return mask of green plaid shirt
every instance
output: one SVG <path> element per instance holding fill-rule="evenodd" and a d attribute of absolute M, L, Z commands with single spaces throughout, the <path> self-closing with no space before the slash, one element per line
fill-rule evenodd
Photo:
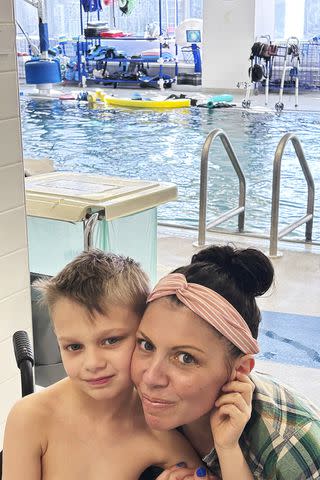
<path fill-rule="evenodd" d="M 255 385 L 255 390 L 253 396 L 252 415 L 240 439 L 241 448 L 251 471 L 255 479 L 264 480 L 310 480 L 320 479 L 320 412 L 307 400 L 288 388 L 279 384 L 270 376 L 259 373 L 255 373 L 250 376 Z M 214 448 L 203 460 L 214 474 L 219 475 L 219 465 L 216 453 Z"/>

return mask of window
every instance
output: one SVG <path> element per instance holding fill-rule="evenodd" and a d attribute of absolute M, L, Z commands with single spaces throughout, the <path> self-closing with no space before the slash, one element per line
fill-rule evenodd
<path fill-rule="evenodd" d="M 159 22 L 159 0 L 137 0 L 133 12 L 129 15 L 123 15 L 115 1 L 114 5 L 105 6 L 99 15 L 101 19 L 107 20 L 111 28 L 115 28 L 138 35 L 144 35 L 146 24 L 154 22 Z M 57 38 L 62 35 L 71 38 L 80 35 L 80 0 L 52 0 L 47 2 L 48 16 L 48 27 L 50 37 Z M 162 26 L 163 30 L 173 34 L 177 18 L 179 22 L 190 17 L 202 18 L 202 0 L 161 0 L 162 10 Z M 23 0 L 15 0 L 16 8 L 15 7 L 16 18 L 26 32 L 31 36 L 38 36 L 38 16 L 37 9 L 27 3 Z M 89 14 L 82 14 L 86 24 L 87 18 L 95 20 L 99 17 L 96 12 Z M 178 11 L 176 11 L 176 3 L 178 7 Z"/>
<path fill-rule="evenodd" d="M 309 40 L 315 36 L 320 36 L 320 4 L 319 0 L 305 0 L 304 13 L 304 37 Z"/>
<path fill-rule="evenodd" d="M 291 36 L 296 36 L 301 40 L 309 40 L 316 36 L 320 36 L 320 0 L 275 0 L 275 22 L 274 35 L 276 39 L 285 39 Z"/>

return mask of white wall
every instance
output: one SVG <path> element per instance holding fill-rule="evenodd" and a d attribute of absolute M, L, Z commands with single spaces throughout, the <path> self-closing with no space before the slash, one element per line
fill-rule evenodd
<path fill-rule="evenodd" d="M 31 335 L 31 313 L 29 287 L 29 279 L 24 190 L 24 181 L 20 127 L 20 119 L 18 97 L 17 72 L 15 48 L 15 29 L 13 7 L 13 0 L 1 0 L 0 13 L 0 448 L 2 448 L 4 425 L 7 414 L 14 401 L 20 397 L 20 376 L 15 361 L 12 343 L 12 334 L 17 330 L 27 330 Z"/>
<path fill-rule="evenodd" d="M 255 37 L 255 0 L 204 0 L 203 5 L 203 67 L 202 84 L 204 89 L 222 89 L 227 92 L 230 89 L 235 89 L 237 82 L 248 81 L 248 72 L 250 51 Z"/>

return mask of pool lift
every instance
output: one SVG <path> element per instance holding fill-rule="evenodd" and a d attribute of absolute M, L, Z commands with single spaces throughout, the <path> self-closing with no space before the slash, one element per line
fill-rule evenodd
<path fill-rule="evenodd" d="M 38 90 L 36 96 L 56 96 L 54 91 L 52 89 L 52 85 L 62 81 L 59 61 L 54 59 L 50 59 L 48 54 L 49 46 L 49 40 L 47 18 L 47 0 L 25 0 L 25 2 L 37 8 L 38 13 L 39 25 L 40 51 L 40 55 L 36 56 L 25 63 L 26 81 L 27 84 L 35 84 Z M 57 92 L 58 95 L 61 92 Z"/>
<path fill-rule="evenodd" d="M 284 61 L 281 79 L 279 93 L 279 99 L 275 106 L 276 112 L 279 113 L 284 109 L 283 96 L 285 77 L 286 73 L 288 56 L 292 56 L 291 57 L 292 66 L 290 70 L 290 78 L 295 79 L 295 107 L 299 106 L 298 105 L 299 75 L 299 65 L 300 61 L 299 54 L 299 39 L 296 37 L 289 37 L 284 48 L 284 54 L 282 55 L 276 54 L 284 57 Z"/>

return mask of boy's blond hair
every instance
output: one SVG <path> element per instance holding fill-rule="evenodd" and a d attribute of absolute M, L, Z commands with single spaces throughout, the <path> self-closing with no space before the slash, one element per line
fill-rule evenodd
<path fill-rule="evenodd" d="M 106 253 L 96 248 L 82 253 L 69 263 L 54 277 L 36 280 L 33 285 L 41 294 L 42 298 L 41 302 L 52 312 L 56 302 L 62 298 L 66 298 L 83 306 L 92 314 L 97 313 L 107 313 L 109 305 L 118 305 L 128 307 L 141 316 L 145 310 L 146 302 L 149 291 L 149 285 L 147 276 L 136 262 L 131 258 L 111 253 Z"/>

